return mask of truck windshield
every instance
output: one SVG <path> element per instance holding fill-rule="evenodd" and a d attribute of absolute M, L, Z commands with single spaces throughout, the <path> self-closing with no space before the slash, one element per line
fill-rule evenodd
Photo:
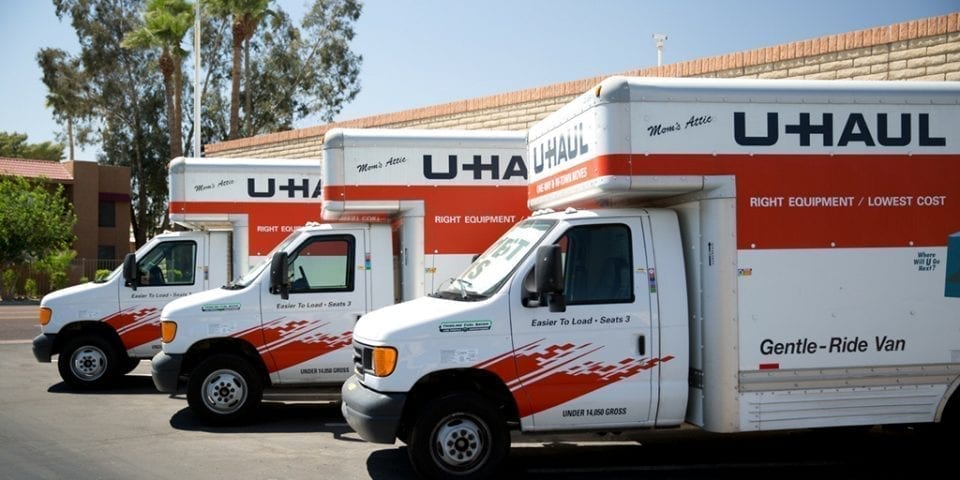
<path fill-rule="evenodd" d="M 503 235 L 480 256 L 459 276 L 452 279 L 449 285 L 437 293 L 438 297 L 451 299 L 480 300 L 488 297 L 497 291 L 506 281 L 517 267 L 536 247 L 557 222 L 553 220 L 529 219 L 516 225 Z"/>
<path fill-rule="evenodd" d="M 287 246 L 294 242 L 299 236 L 299 230 L 292 233 L 272 250 L 263 260 L 234 282 L 224 287 L 227 289 L 241 289 L 246 287 L 252 283 L 263 271 L 269 268 L 273 256 L 276 252 L 284 250 Z"/>

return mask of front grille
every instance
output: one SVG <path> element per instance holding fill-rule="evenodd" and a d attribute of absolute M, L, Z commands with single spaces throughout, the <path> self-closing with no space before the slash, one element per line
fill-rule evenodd
<path fill-rule="evenodd" d="M 354 370 L 357 376 L 362 379 L 366 373 L 372 372 L 372 359 L 373 349 L 365 345 L 355 342 L 354 343 L 354 354 L 353 356 Z"/>

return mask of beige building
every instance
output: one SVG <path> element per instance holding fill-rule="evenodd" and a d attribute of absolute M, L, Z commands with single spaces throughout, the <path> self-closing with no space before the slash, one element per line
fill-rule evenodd
<path fill-rule="evenodd" d="M 73 205 L 78 220 L 74 228 L 76 239 L 73 247 L 77 255 L 70 273 L 70 280 L 74 282 L 83 276 L 93 280 L 97 268 L 114 268 L 130 250 L 130 167 L 100 165 L 95 162 L 34 160 L 14 158 L 0 158 L 0 176 L 21 176 L 31 179 L 42 179 L 51 183 L 64 185 L 67 197 Z M 46 278 L 38 277 L 41 293 L 46 291 Z"/>
<path fill-rule="evenodd" d="M 294 130 L 205 145 L 206 156 L 229 157 L 247 156 L 260 157 L 320 158 L 324 133 L 333 127 L 434 128 L 524 130 L 610 75 L 620 74 L 634 76 L 799 79 L 818 79 L 925 80 L 960 81 L 960 11 L 946 15 L 749 50 L 654 67 L 621 72 L 517 91 Z"/>

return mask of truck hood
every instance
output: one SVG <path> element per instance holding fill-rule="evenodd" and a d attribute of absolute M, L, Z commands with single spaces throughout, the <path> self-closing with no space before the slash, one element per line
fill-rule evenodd
<path fill-rule="evenodd" d="M 444 325 L 450 325 L 460 322 L 490 322 L 482 324 L 484 330 L 503 328 L 509 329 L 509 325 L 496 325 L 490 314 L 491 306 L 497 297 L 495 296 L 483 301 L 473 302 L 450 300 L 431 297 L 422 297 L 376 310 L 361 317 L 354 330 L 354 340 L 373 345 L 389 344 L 400 341 L 434 338 Z"/>
<path fill-rule="evenodd" d="M 161 319 L 177 320 L 185 317 L 189 318 L 204 313 L 209 316 L 208 312 L 217 312 L 229 315 L 243 309 L 253 308 L 259 310 L 259 302 L 255 305 L 243 305 L 259 299 L 258 296 L 245 293 L 248 289 L 236 290 L 230 290 L 219 288 L 196 293 L 175 300 L 167 304 L 162 310 Z"/>
<path fill-rule="evenodd" d="M 107 291 L 111 291 L 112 282 L 101 283 L 87 282 L 62 289 L 52 292 L 44 296 L 41 301 L 41 306 L 54 308 L 62 305 L 66 303 L 73 303 L 82 298 L 86 300 L 85 296 L 97 295 L 96 290 L 103 290 L 105 296 Z M 97 303 L 103 299 L 97 298 Z"/>

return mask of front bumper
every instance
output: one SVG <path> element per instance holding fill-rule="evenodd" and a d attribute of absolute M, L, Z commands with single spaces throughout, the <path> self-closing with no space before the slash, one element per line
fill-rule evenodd
<path fill-rule="evenodd" d="M 50 363 L 53 352 L 53 347 L 56 334 L 44 334 L 42 333 L 33 339 L 32 344 L 33 345 L 32 350 L 34 355 L 38 362 Z"/>
<path fill-rule="evenodd" d="M 366 441 L 376 443 L 394 444 L 396 438 L 406 397 L 406 393 L 380 393 L 369 389 L 357 381 L 356 377 L 352 376 L 342 385 L 342 412 L 348 424 Z"/>
<path fill-rule="evenodd" d="M 181 366 L 183 362 L 183 354 L 168 354 L 163 352 L 159 352 L 151 359 L 151 371 L 152 379 L 156 388 L 161 392 L 166 393 L 175 393 L 178 391 Z"/>

